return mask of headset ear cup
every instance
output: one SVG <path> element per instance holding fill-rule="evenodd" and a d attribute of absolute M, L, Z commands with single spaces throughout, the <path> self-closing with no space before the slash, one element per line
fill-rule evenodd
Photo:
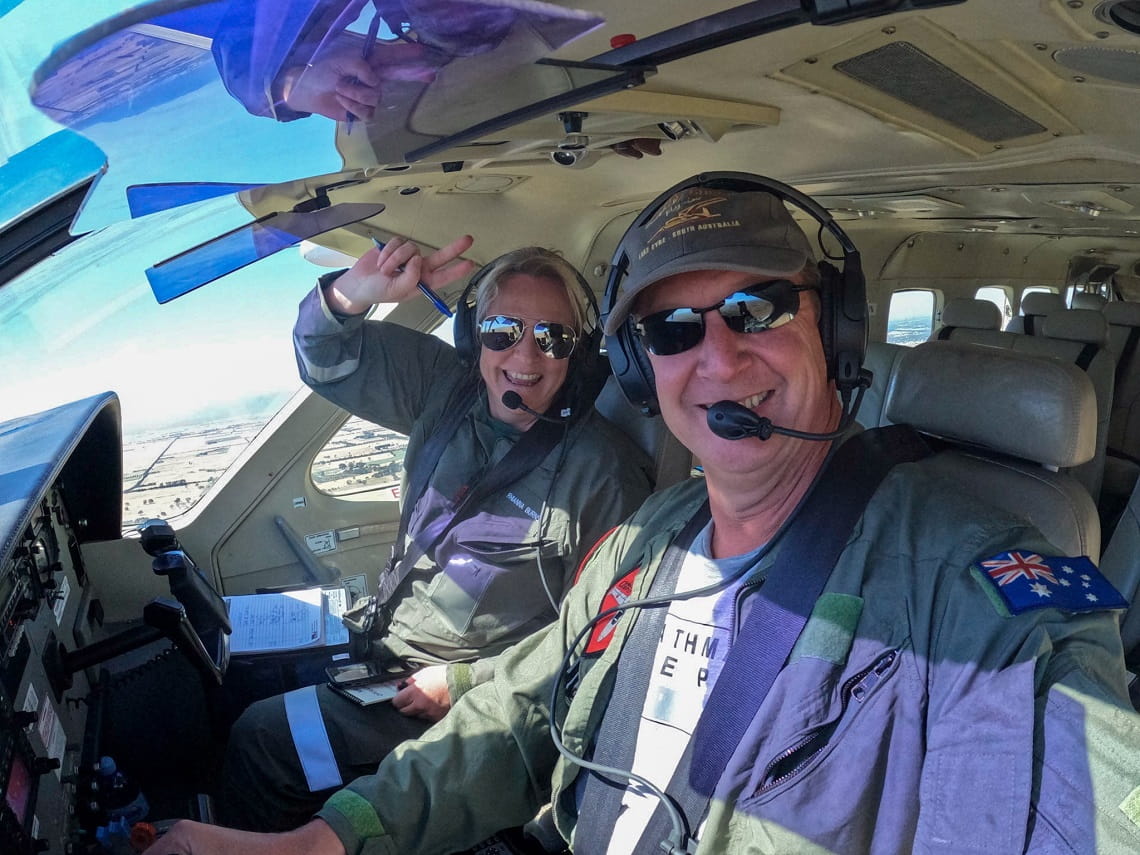
<path fill-rule="evenodd" d="M 629 346 L 639 379 L 640 388 L 643 390 L 640 397 L 639 405 L 644 413 L 651 416 L 659 414 L 660 408 L 656 393 L 655 376 L 647 352 L 642 345 L 639 337 L 634 333 L 632 321 L 627 321 L 623 328 L 627 337 L 631 342 Z"/>
<path fill-rule="evenodd" d="M 646 415 L 658 415 L 659 405 L 656 397 L 654 375 L 649 359 L 633 329 L 632 321 L 628 319 L 618 329 L 614 335 L 606 336 L 606 345 L 610 369 L 627 400 Z"/>
<path fill-rule="evenodd" d="M 473 323 L 471 310 L 466 306 L 465 301 L 461 300 L 456 309 L 453 324 L 453 343 L 460 361 L 469 366 L 475 361 L 474 332 L 472 328 Z"/>
<path fill-rule="evenodd" d="M 842 275 L 842 299 L 836 301 L 836 381 L 840 388 L 854 388 L 860 381 L 860 372 L 866 356 L 868 332 L 866 285 L 859 252 L 852 252 L 846 258 Z"/>
<path fill-rule="evenodd" d="M 842 307 L 842 323 L 844 327 L 844 336 L 840 341 L 840 382 L 855 385 L 861 381 L 860 375 L 866 356 L 866 337 L 868 333 L 868 305 L 866 301 L 866 278 L 863 274 L 863 263 L 859 253 L 854 252 L 849 254 L 844 266 L 844 303 Z"/>
<path fill-rule="evenodd" d="M 468 367 L 474 367 L 478 361 L 480 347 L 476 328 L 477 322 L 475 307 L 476 294 L 480 282 L 493 268 L 495 261 L 485 265 L 472 275 L 457 304 L 453 321 L 453 344 L 460 361 Z"/>
<path fill-rule="evenodd" d="M 837 322 L 837 291 L 840 286 L 839 272 L 835 266 L 826 261 L 822 261 L 817 264 L 820 278 L 820 300 L 819 329 L 826 360 L 829 379 L 835 379 L 836 374 Z"/>
<path fill-rule="evenodd" d="M 819 263 L 821 290 L 820 332 L 827 362 L 829 379 L 834 380 L 840 389 L 852 388 L 858 383 L 860 370 L 865 356 L 867 334 L 865 284 L 857 253 L 846 260 L 843 272 L 825 260 Z"/>
<path fill-rule="evenodd" d="M 478 355 L 477 338 L 475 328 L 474 308 L 469 305 L 469 299 L 479 278 L 477 274 L 471 281 L 463 293 L 456 307 L 452 330 L 454 347 L 461 362 L 470 367 L 477 361 Z"/>
<path fill-rule="evenodd" d="M 577 416 L 587 410 L 594 402 L 600 393 L 608 375 L 608 367 L 600 352 L 602 337 L 600 326 L 596 324 L 594 328 L 579 341 L 572 354 L 568 373 L 570 378 L 567 385 L 567 391 L 563 398 Z"/>

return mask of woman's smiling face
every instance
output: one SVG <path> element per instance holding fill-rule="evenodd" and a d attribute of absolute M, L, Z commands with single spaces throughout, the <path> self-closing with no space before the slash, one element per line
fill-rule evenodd
<path fill-rule="evenodd" d="M 498 292 L 487 308 L 485 315 L 504 315 L 522 319 L 527 327 L 520 341 L 506 350 L 496 351 L 481 346 L 479 353 L 479 370 L 487 388 L 489 408 L 492 417 L 525 431 L 536 421 L 535 417 L 520 409 L 514 411 L 502 403 L 503 393 L 515 391 L 526 406 L 540 413 L 545 412 L 566 380 L 570 359 L 551 359 L 540 350 L 533 335 L 533 325 L 540 321 L 556 322 L 573 327 L 575 322 L 573 307 L 564 287 L 557 279 L 512 273 L 498 284 Z"/>

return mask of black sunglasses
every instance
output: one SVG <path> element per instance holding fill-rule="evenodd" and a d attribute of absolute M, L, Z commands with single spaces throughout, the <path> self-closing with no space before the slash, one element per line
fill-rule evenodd
<path fill-rule="evenodd" d="M 655 312 L 635 322 L 634 329 L 650 353 L 661 356 L 679 354 L 696 346 L 702 341 L 705 331 L 704 314 L 716 310 L 731 330 L 737 333 L 757 333 L 780 327 L 793 319 L 799 308 L 799 291 L 813 290 L 813 286 L 799 285 L 786 280 L 774 280 L 757 284 L 733 293 L 716 303 L 705 307 L 681 307 Z"/>
<path fill-rule="evenodd" d="M 500 315 L 486 317 L 479 325 L 479 338 L 482 345 L 492 351 L 504 351 L 516 345 L 522 338 L 527 328 L 526 322 L 519 318 Z M 578 334 L 571 326 L 555 322 L 536 321 L 531 329 L 538 347 L 545 356 L 555 359 L 564 359 L 570 356 L 577 342 Z"/>

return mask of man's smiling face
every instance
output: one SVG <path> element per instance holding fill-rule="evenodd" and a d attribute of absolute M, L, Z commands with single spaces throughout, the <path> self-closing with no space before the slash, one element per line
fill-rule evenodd
<path fill-rule="evenodd" d="M 657 395 L 666 424 L 711 473 L 719 468 L 734 472 L 751 471 L 753 467 L 770 465 L 775 456 L 786 452 L 790 439 L 778 435 L 767 441 L 752 440 L 734 441 L 719 438 L 707 427 L 707 407 L 724 400 L 737 402 L 778 425 L 803 431 L 824 432 L 833 429 L 838 420 L 838 403 L 834 389 L 826 375 L 826 363 L 818 327 L 818 300 L 812 293 L 801 293 L 800 309 L 792 321 L 776 328 L 754 333 L 732 332 L 716 310 L 704 313 L 705 333 L 699 344 L 681 353 L 664 356 L 648 355 L 654 371 Z M 650 286 L 637 300 L 634 314 L 638 317 L 677 307 L 712 306 L 729 294 L 774 278 L 733 271 L 710 270 L 676 274 Z M 801 275 L 790 278 L 799 284 Z"/>

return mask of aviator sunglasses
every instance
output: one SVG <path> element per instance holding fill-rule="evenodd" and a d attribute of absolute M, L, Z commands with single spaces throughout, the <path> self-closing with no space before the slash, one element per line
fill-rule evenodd
<path fill-rule="evenodd" d="M 634 329 L 650 353 L 661 356 L 678 354 L 693 348 L 703 340 L 706 328 L 704 314 L 716 310 L 729 328 L 735 333 L 757 333 L 780 327 L 792 320 L 799 309 L 799 291 L 813 290 L 814 286 L 798 285 L 786 280 L 776 280 L 757 284 L 733 293 L 716 303 L 705 307 L 681 307 L 655 312 L 635 322 Z"/>
<path fill-rule="evenodd" d="M 519 318 L 501 315 L 493 315 L 484 319 L 479 326 L 479 339 L 482 345 L 492 351 L 504 351 L 516 345 L 522 338 L 527 328 L 527 323 Z M 537 345 L 545 356 L 555 359 L 564 359 L 570 356 L 577 342 L 578 334 L 570 325 L 547 321 L 538 321 L 533 324 L 532 331 Z"/>

